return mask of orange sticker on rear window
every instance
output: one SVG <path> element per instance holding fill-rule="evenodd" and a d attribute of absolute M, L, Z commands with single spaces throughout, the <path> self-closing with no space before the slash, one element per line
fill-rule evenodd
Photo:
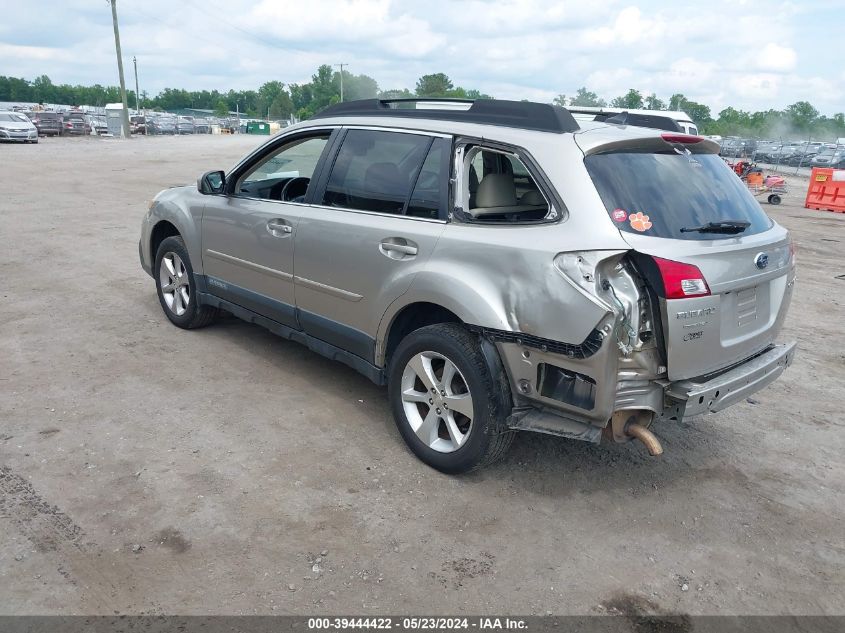
<path fill-rule="evenodd" d="M 644 232 L 652 227 L 649 216 L 640 212 L 629 215 L 630 226 L 635 230 L 640 232 Z"/>

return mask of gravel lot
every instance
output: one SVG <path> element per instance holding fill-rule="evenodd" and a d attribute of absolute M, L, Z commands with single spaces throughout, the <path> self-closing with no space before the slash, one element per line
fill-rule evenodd
<path fill-rule="evenodd" d="M 845 215 L 802 209 L 806 180 L 792 179 L 793 191 L 780 207 L 765 208 L 795 234 L 800 268 L 794 301 L 783 337 L 800 341 L 796 362 L 780 380 L 753 398 L 722 413 L 656 429 L 666 454 L 651 459 L 639 444 L 597 446 L 535 435 L 520 435 L 505 462 L 469 476 L 450 479 L 422 465 L 405 449 L 389 415 L 385 393 L 360 375 L 259 329 L 230 318 L 202 331 L 184 332 L 169 324 L 158 305 L 153 282 L 138 266 L 137 243 L 145 202 L 166 186 L 191 182 L 206 169 L 227 167 L 263 139 L 256 137 L 201 136 L 121 140 L 86 138 L 43 139 L 38 146 L 0 146 L 0 447 L 0 612 L 7 614 L 408 613 L 586 614 L 616 612 L 711 614 L 845 614 L 845 472 L 842 412 L 845 405 L 843 318 Z"/>

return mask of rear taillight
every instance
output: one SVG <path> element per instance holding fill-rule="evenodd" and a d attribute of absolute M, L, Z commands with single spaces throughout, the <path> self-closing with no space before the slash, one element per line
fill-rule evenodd
<path fill-rule="evenodd" d="M 702 137 L 694 135 L 685 134 L 663 133 L 660 138 L 669 143 L 677 143 L 692 144 L 700 142 L 704 140 Z"/>
<path fill-rule="evenodd" d="M 660 258 L 653 257 L 662 278 L 666 299 L 676 299 L 711 295 L 710 290 L 703 275 L 697 266 Z"/>

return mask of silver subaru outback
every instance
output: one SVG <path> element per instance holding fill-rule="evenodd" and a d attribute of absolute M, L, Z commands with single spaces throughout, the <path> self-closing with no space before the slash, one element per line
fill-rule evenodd
<path fill-rule="evenodd" d="M 517 431 L 534 431 L 592 442 L 640 440 L 652 455 L 663 451 L 652 428 L 733 405 L 775 380 L 792 361 L 796 343 L 776 343 L 790 301 L 795 274 L 794 250 L 788 232 L 769 218 L 718 154 L 718 145 L 698 136 L 622 123 L 579 122 L 564 108 L 538 103 L 498 101 L 453 102 L 372 100 L 340 104 L 271 138 L 228 171 L 209 171 L 193 186 L 165 190 L 156 197 L 143 221 L 139 250 L 142 267 L 154 278 L 163 312 L 177 327 L 194 328 L 210 324 L 221 309 L 348 365 L 387 388 L 398 431 L 412 451 L 426 463 L 446 473 L 460 473 L 488 464 L 505 452 Z"/>

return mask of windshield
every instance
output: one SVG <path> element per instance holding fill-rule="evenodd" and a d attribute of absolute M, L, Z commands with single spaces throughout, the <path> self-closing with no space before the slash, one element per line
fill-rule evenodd
<path fill-rule="evenodd" d="M 692 228 L 712 222 L 735 221 L 750 223 L 741 236 L 764 232 L 773 224 L 743 183 L 717 154 L 693 154 L 632 152 L 599 154 L 586 157 L 585 164 L 610 217 L 620 230 L 631 233 L 642 233 L 653 237 L 692 240 L 706 240 L 730 238 L 735 236 L 696 232 L 681 232 L 682 228 Z"/>

